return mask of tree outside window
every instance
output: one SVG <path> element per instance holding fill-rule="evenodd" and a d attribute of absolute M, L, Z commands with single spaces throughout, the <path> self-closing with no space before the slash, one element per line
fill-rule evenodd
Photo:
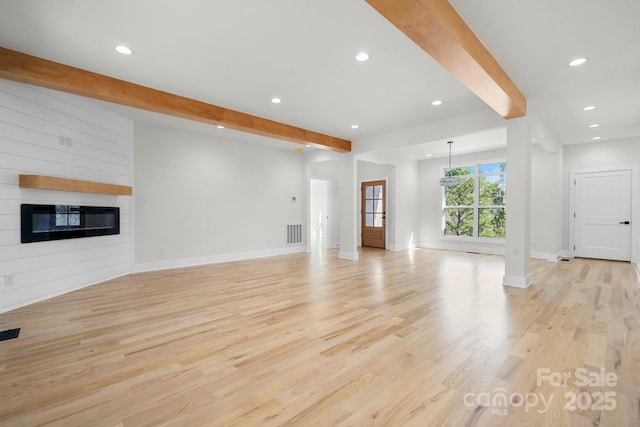
<path fill-rule="evenodd" d="M 443 232 L 445 236 L 459 236 L 487 238 L 504 238 L 506 222 L 506 162 L 483 164 L 453 168 L 446 171 L 447 176 L 460 176 L 460 184 L 444 188 L 444 223 Z"/>
<path fill-rule="evenodd" d="M 446 176 L 460 176 L 460 183 L 454 186 L 444 187 L 445 206 L 444 210 L 445 224 L 444 234 L 448 236 L 473 236 L 475 218 L 474 213 L 474 205 L 475 169 L 473 166 L 453 168 L 446 171 Z"/>

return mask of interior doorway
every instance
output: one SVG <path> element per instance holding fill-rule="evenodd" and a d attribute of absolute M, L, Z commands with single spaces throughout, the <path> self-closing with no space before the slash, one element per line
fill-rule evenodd
<path fill-rule="evenodd" d="M 329 229 L 330 231 L 329 222 L 330 218 L 329 213 L 330 187 L 329 180 L 323 179 L 316 179 L 312 178 L 310 181 L 310 203 L 309 230 L 310 234 L 309 239 L 311 250 L 321 249 L 325 249 L 329 247 L 330 242 Z"/>
<path fill-rule="evenodd" d="M 574 256 L 580 257 L 627 261 L 631 261 L 632 231 L 632 169 L 620 169 L 615 170 L 572 172 L 571 181 L 571 193 L 572 209 L 570 218 L 572 223 Z"/>

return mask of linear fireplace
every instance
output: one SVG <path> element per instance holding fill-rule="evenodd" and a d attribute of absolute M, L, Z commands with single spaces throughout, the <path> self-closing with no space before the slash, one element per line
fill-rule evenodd
<path fill-rule="evenodd" d="M 106 235 L 120 234 L 120 222 L 119 207 L 103 207 L 68 205 L 49 205 L 21 204 L 21 242 L 25 243 Z"/>

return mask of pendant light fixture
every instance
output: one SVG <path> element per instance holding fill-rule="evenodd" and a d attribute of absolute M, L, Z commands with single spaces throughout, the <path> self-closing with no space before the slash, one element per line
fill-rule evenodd
<path fill-rule="evenodd" d="M 449 167 L 445 171 L 445 176 L 440 178 L 440 186 L 448 187 L 460 185 L 460 176 L 456 175 L 448 175 L 452 169 L 451 166 L 451 150 L 453 141 L 448 141 L 447 143 L 449 147 Z"/>

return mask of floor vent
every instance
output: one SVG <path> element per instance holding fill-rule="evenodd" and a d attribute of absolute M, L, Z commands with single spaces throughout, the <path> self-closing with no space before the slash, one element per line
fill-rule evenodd
<path fill-rule="evenodd" d="M 0 341 L 8 340 L 18 338 L 20 332 L 20 328 L 16 328 L 18 329 L 13 329 L 7 330 L 0 332 Z"/>
<path fill-rule="evenodd" d="M 287 224 L 287 229 L 286 244 L 293 244 L 302 243 L 302 224 Z"/>

